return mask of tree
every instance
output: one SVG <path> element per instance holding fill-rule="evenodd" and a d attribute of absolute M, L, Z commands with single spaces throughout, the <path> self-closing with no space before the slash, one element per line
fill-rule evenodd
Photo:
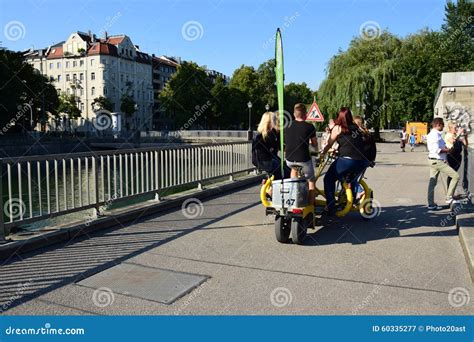
<path fill-rule="evenodd" d="M 302 103 L 307 104 L 312 103 L 313 98 L 312 92 L 308 87 L 306 83 L 296 84 L 298 83 L 291 82 L 285 86 L 284 95 L 284 104 L 285 108 L 289 113 L 293 113 L 293 108 L 296 103 Z"/>
<path fill-rule="evenodd" d="M 121 102 L 120 109 L 122 113 L 124 113 L 126 125 L 126 129 L 130 131 L 130 125 L 129 120 L 133 115 L 136 111 L 136 103 L 133 97 L 127 92 L 126 92 L 122 95 L 121 100 Z"/>
<path fill-rule="evenodd" d="M 58 104 L 58 95 L 55 88 L 46 77 L 42 75 L 29 64 L 25 62 L 21 53 L 14 52 L 4 49 L 0 49 L 0 82 L 3 86 L 0 89 L 0 124 L 3 128 L 8 122 L 14 121 L 19 126 L 28 123 L 27 127 L 32 116 L 34 123 L 46 120 L 44 113 L 48 111 L 55 115 Z M 27 106 L 30 109 L 26 111 L 18 109 Z"/>
<path fill-rule="evenodd" d="M 166 110 L 166 113 L 175 124 L 177 128 L 185 126 L 188 128 L 192 126 L 208 128 L 211 125 L 212 117 L 210 106 L 206 103 L 212 103 L 213 99 L 211 95 L 211 90 L 213 85 L 203 68 L 199 67 L 195 62 L 183 62 L 178 68 L 178 70 L 166 84 L 159 96 L 160 101 Z"/>
<path fill-rule="evenodd" d="M 347 51 L 341 51 L 330 60 L 327 72 L 327 76 L 320 86 L 318 93 L 321 99 L 320 104 L 321 110 L 326 113 L 335 113 L 342 106 L 348 106 L 354 109 L 353 112 L 364 115 L 369 126 L 374 128 L 377 134 L 380 127 L 384 127 L 390 119 L 393 123 L 395 113 L 393 108 L 390 104 L 390 95 L 389 90 L 394 79 L 395 75 L 394 71 L 402 40 L 387 32 L 382 32 L 379 37 L 372 39 L 366 39 L 359 37 L 352 40 Z"/>
<path fill-rule="evenodd" d="M 258 84 L 260 96 L 261 101 L 264 106 L 267 104 L 272 108 L 276 108 L 277 104 L 277 91 L 276 86 L 275 63 L 275 59 L 271 59 L 261 64 L 257 70 L 258 78 Z"/>
<path fill-rule="evenodd" d="M 92 105 L 94 107 L 107 110 L 107 111 L 112 112 L 114 109 L 114 105 L 112 101 L 110 99 L 103 96 L 99 96 L 93 100 Z"/>
<path fill-rule="evenodd" d="M 398 57 L 394 67 L 395 79 L 392 83 L 389 90 L 391 101 L 391 105 L 395 113 L 396 121 L 403 122 L 411 120 L 418 121 L 429 121 L 432 117 L 433 102 L 439 82 L 440 74 L 444 71 L 443 66 L 440 62 L 444 57 L 439 51 L 439 47 L 442 41 L 441 33 L 424 30 L 404 38 Z"/>
<path fill-rule="evenodd" d="M 61 94 L 59 98 L 59 105 L 57 109 L 58 113 L 63 113 L 68 114 L 69 119 L 74 119 L 79 117 L 81 116 L 81 112 L 79 108 L 77 106 L 76 97 L 73 95 Z"/>
<path fill-rule="evenodd" d="M 439 51 L 445 56 L 443 66 L 445 71 L 469 71 L 474 70 L 474 4 L 468 0 L 457 0 L 456 4 L 453 0 L 449 0 L 445 6 L 445 21 L 442 27 L 442 40 Z"/>

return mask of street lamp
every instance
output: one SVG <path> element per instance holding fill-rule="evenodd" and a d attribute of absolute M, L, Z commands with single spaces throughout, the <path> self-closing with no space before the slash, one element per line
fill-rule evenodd
<path fill-rule="evenodd" d="M 253 138 L 253 134 L 251 128 L 251 113 L 252 103 L 250 100 L 247 104 L 249 110 L 248 127 L 248 139 L 250 142 Z"/>
<path fill-rule="evenodd" d="M 265 106 L 266 111 L 268 112 L 270 108 L 270 105 L 267 103 Z"/>

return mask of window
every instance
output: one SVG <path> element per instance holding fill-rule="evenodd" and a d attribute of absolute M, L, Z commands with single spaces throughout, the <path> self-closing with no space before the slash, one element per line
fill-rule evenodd
<path fill-rule="evenodd" d="M 59 69 L 61 67 L 61 63 L 59 62 L 57 62 L 57 68 Z"/>
<path fill-rule="evenodd" d="M 111 76 L 112 80 L 115 80 L 115 73 L 112 73 Z"/>
<path fill-rule="evenodd" d="M 95 61 L 96 60 L 92 59 L 90 61 L 90 65 L 93 66 Z"/>
<path fill-rule="evenodd" d="M 120 77 L 121 82 L 125 81 L 124 80 L 124 77 L 123 76 L 125 75 L 121 74 Z"/>
<path fill-rule="evenodd" d="M 57 81 L 60 82 L 61 80 L 61 75 L 58 75 L 57 77 Z"/>
<path fill-rule="evenodd" d="M 70 63 L 68 60 L 66 63 L 66 68 L 69 68 L 70 64 Z"/>
<path fill-rule="evenodd" d="M 75 74 L 73 74 L 73 81 L 76 81 L 77 79 L 77 75 Z"/>
<path fill-rule="evenodd" d="M 95 80 L 95 72 L 92 72 L 91 75 L 91 80 Z"/>
<path fill-rule="evenodd" d="M 95 87 L 92 87 L 91 90 L 91 95 L 94 96 L 95 94 Z"/>
<path fill-rule="evenodd" d="M 84 92 L 83 88 L 80 88 L 79 94 L 81 95 L 79 96 L 83 96 L 84 94 Z"/>
<path fill-rule="evenodd" d="M 77 67 L 77 61 L 73 61 L 73 67 Z"/>
<path fill-rule="evenodd" d="M 53 65 L 54 67 L 53 63 L 50 63 L 49 66 L 50 69 L 53 69 Z"/>
<path fill-rule="evenodd" d="M 81 102 L 80 105 L 80 110 L 83 111 L 84 111 L 84 103 Z"/>
<path fill-rule="evenodd" d="M 80 66 L 83 66 L 84 65 L 84 61 L 82 60 L 80 60 Z"/>
<path fill-rule="evenodd" d="M 108 91 L 107 92 L 107 87 L 104 86 L 103 90 L 103 94 L 106 95 L 107 95 Z"/>
<path fill-rule="evenodd" d="M 84 79 L 84 74 L 82 73 L 80 73 L 80 78 L 79 78 L 82 82 Z"/>
<path fill-rule="evenodd" d="M 70 74 L 66 74 L 66 81 L 69 82 L 70 80 Z"/>
<path fill-rule="evenodd" d="M 66 93 L 68 95 L 70 95 L 70 90 L 71 89 L 67 88 Z"/>

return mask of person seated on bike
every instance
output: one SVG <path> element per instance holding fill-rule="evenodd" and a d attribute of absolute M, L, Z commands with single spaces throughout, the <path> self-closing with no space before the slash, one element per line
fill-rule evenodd
<path fill-rule="evenodd" d="M 253 143 L 253 152 L 257 161 L 257 167 L 262 170 L 274 176 L 275 179 L 282 179 L 281 172 L 280 159 L 278 156 L 278 152 L 280 149 L 280 135 L 274 127 L 273 119 L 274 115 L 272 112 L 267 112 L 263 114 L 257 129 L 257 134 Z M 289 169 L 285 173 L 289 173 Z"/>
<path fill-rule="evenodd" d="M 321 153 L 326 154 L 334 143 L 338 142 L 339 146 L 338 150 L 339 154 L 338 158 L 331 164 L 324 178 L 324 187 L 327 206 L 326 210 L 328 215 L 334 215 L 336 211 L 335 204 L 335 190 L 337 181 L 343 182 L 348 175 L 352 175 L 350 182 L 353 189 L 357 189 L 357 182 L 358 176 L 370 165 L 364 155 L 364 149 L 363 134 L 359 127 L 354 123 L 351 111 L 348 107 L 341 107 L 339 111 L 327 145 Z"/>
<path fill-rule="evenodd" d="M 285 141 L 285 155 L 286 163 L 291 169 L 291 177 L 295 179 L 298 175 L 294 167 L 298 166 L 302 167 L 302 171 L 309 184 L 309 203 L 313 203 L 315 195 L 315 173 L 309 149 L 310 145 L 317 149 L 317 140 L 315 127 L 312 124 L 305 122 L 307 114 L 306 107 L 303 103 L 297 103 L 294 107 L 294 120 L 290 123 L 289 127 L 285 129 L 285 133 L 284 137 Z"/>

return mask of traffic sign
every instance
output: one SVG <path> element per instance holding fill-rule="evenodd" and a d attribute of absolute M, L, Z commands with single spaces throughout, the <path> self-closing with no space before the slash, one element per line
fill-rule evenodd
<path fill-rule="evenodd" d="M 308 112 L 308 114 L 306 120 L 306 121 L 323 122 L 324 122 L 324 117 L 319 108 L 316 102 L 314 101 Z"/>

